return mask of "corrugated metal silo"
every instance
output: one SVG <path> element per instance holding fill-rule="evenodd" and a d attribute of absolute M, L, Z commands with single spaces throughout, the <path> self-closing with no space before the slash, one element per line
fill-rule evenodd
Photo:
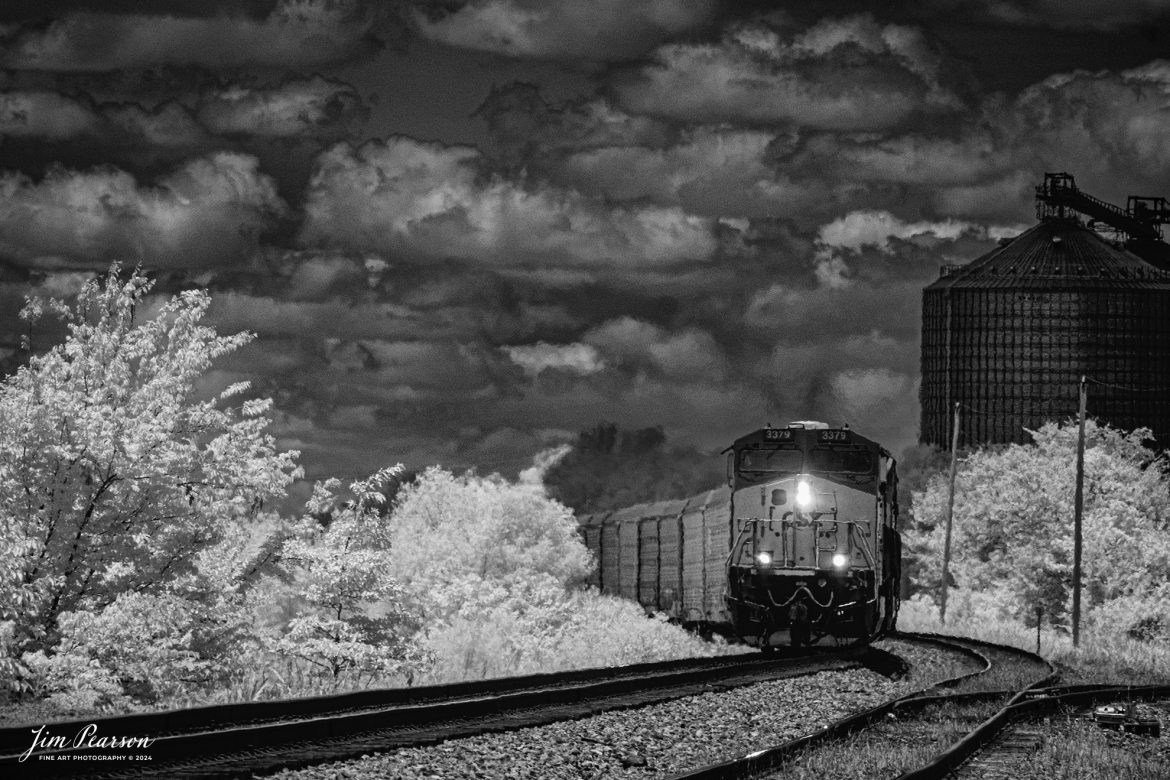
<path fill-rule="evenodd" d="M 962 403 L 961 441 L 963 445 L 1030 441 L 1023 428 L 1037 429 L 1045 420 L 1061 420 L 1077 415 L 1080 376 L 1090 377 L 1088 413 L 1119 428 L 1151 427 L 1162 448 L 1170 439 L 1170 323 L 1170 277 L 1128 251 L 1114 246 L 1073 219 L 1050 218 L 967 265 L 943 268 L 939 279 L 923 290 L 921 441 L 949 448 L 954 402 Z"/>

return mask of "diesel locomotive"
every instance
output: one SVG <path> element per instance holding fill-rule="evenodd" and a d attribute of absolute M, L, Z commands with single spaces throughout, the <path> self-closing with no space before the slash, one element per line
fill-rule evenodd
<path fill-rule="evenodd" d="M 598 562 L 593 584 L 603 591 L 639 601 L 644 607 L 701 630 L 728 634 L 764 649 L 789 642 L 830 643 L 866 642 L 894 629 L 898 609 L 901 545 L 898 529 L 896 460 L 881 445 L 848 428 L 807 421 L 760 429 L 737 439 L 727 450 L 727 486 L 684 499 L 645 504 L 579 517 L 580 532 Z"/>

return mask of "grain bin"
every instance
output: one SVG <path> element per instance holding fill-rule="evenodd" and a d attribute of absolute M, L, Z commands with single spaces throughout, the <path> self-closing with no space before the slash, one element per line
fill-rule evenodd
<path fill-rule="evenodd" d="M 1048 420 L 1064 420 L 1077 415 L 1079 377 L 1088 375 L 1088 414 L 1121 429 L 1149 426 L 1163 449 L 1170 438 L 1170 324 L 1170 275 L 1081 225 L 1075 216 L 1046 217 L 1037 225 L 966 265 L 943 267 L 939 279 L 923 290 L 921 441 L 949 448 L 954 403 L 962 403 L 961 445 L 1031 441 L 1024 428 L 1035 429 Z"/>

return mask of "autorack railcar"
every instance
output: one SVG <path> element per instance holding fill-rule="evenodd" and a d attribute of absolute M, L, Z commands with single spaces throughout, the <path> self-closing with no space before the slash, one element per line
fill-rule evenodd
<path fill-rule="evenodd" d="M 809 641 L 864 642 L 896 627 L 901 549 L 898 524 L 896 460 L 880 445 L 845 426 L 834 428 L 820 422 L 795 422 L 781 428 L 765 427 L 739 438 L 728 449 L 727 486 L 684 499 L 645 504 L 580 517 L 581 534 L 598 561 L 593 584 L 603 592 L 630 598 L 685 625 L 736 636 L 763 649 L 791 640 L 794 616 L 806 626 Z"/>

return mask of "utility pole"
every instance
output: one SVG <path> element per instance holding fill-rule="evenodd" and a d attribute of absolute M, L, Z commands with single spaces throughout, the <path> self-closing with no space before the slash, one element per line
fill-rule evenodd
<path fill-rule="evenodd" d="M 1076 459 L 1076 480 L 1074 504 L 1074 542 L 1073 575 L 1072 636 L 1074 648 L 1079 646 L 1079 633 L 1081 606 L 1082 527 L 1083 507 L 1085 424 L 1087 401 L 1086 377 L 1082 374 L 1079 388 L 1078 435 Z"/>
<path fill-rule="evenodd" d="M 946 516 L 945 537 L 943 561 L 940 606 L 940 622 L 945 626 L 948 590 L 949 567 L 951 554 L 952 528 L 954 498 L 957 463 L 957 445 L 959 436 L 960 420 L 960 402 L 955 402 L 952 429 L 951 456 L 949 479 L 948 504 Z"/>

